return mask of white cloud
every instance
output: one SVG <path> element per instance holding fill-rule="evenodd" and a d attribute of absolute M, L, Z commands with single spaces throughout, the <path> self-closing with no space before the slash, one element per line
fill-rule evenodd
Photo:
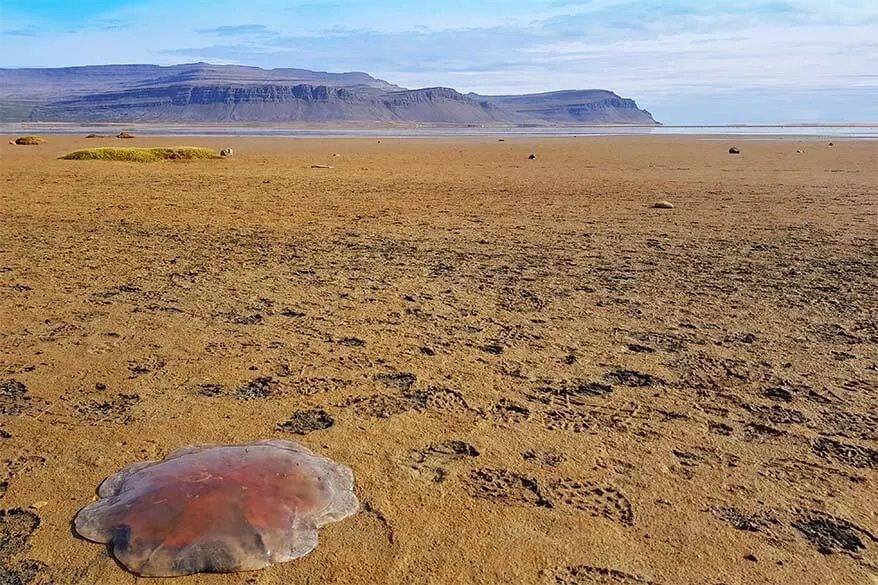
<path fill-rule="evenodd" d="M 874 61 L 878 56 L 878 29 L 873 26 L 842 27 L 844 26 L 758 27 L 726 34 L 682 34 L 661 36 L 651 41 L 637 40 L 600 44 L 578 41 L 546 44 L 520 49 L 520 53 L 551 68 L 563 69 L 574 74 L 594 74 L 601 71 L 626 87 L 643 91 L 672 91 L 683 86 L 705 92 L 763 87 L 768 88 L 878 88 L 878 72 Z M 619 67 L 606 67 L 606 63 L 615 63 Z"/>
<path fill-rule="evenodd" d="M 831 92 L 844 96 L 845 107 L 852 119 L 873 114 L 878 92 L 878 0 L 745 0 L 717 2 L 710 0 L 489 0 L 477 3 L 446 0 L 359 2 L 352 0 L 289 3 L 276 0 L 248 0 L 246 20 L 236 20 L 240 2 L 217 0 L 208 11 L 200 4 L 153 0 L 132 8 L 101 14 L 88 30 L 51 31 L 26 42 L 5 33 L 0 40 L 0 65 L 53 66 L 115 62 L 147 62 L 166 64 L 199 60 L 276 67 L 299 67 L 339 71 L 362 70 L 407 87 L 442 85 L 483 93 L 511 93 L 600 86 L 636 98 L 642 105 L 659 104 L 672 118 L 692 110 L 674 110 L 674 100 L 743 100 L 754 114 L 764 110 L 764 104 L 792 94 L 815 101 L 815 108 L 800 107 L 816 119 L 832 110 Z M 7 26 L 20 31 L 46 30 L 18 14 Z"/>

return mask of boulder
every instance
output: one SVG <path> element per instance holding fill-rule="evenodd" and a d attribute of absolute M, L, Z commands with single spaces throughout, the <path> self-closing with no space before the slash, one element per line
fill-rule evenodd
<path fill-rule="evenodd" d="M 658 201 L 652 205 L 653 208 L 662 209 L 673 209 L 674 205 L 671 203 L 667 201 Z"/>
<path fill-rule="evenodd" d="M 18 145 L 39 145 L 44 143 L 47 141 L 43 138 L 34 136 L 26 136 L 15 139 L 14 143 Z"/>
<path fill-rule="evenodd" d="M 740 154 L 740 150 L 736 147 L 731 147 L 728 152 L 730 153 L 728 154 Z"/>

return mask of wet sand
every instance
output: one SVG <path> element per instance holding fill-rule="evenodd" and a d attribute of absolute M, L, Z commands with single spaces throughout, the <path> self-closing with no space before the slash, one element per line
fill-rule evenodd
<path fill-rule="evenodd" d="M 875 142 L 794 140 L 739 143 L 741 156 L 728 155 L 729 142 L 688 138 L 506 138 L 367 139 L 141 138 L 126 141 L 52 136 L 40 147 L 0 145 L 0 450 L 0 576 L 43 584 L 120 584 L 140 581 L 113 562 L 105 547 L 75 537 L 70 524 L 102 479 L 131 462 L 159 458 L 185 444 L 240 442 L 272 437 L 292 439 L 355 470 L 361 513 L 321 531 L 319 548 L 303 559 L 257 572 L 142 582 L 208 584 L 368 583 L 679 584 L 878 584 L 878 146 Z M 230 160 L 144 164 L 55 160 L 75 147 L 179 145 L 233 147 Z M 658 200 L 670 200 L 675 209 L 651 209 Z"/>

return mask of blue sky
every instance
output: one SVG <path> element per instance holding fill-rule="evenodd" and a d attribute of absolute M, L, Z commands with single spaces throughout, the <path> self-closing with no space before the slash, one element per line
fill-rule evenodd
<path fill-rule="evenodd" d="M 573 88 L 605 88 L 632 98 L 666 123 L 878 122 L 878 0 L 492 0 L 461 2 L 450 0 L 309 0 L 216 0 L 209 2 L 170 0 L 0 0 L 0 67 L 36 67 L 115 63 L 155 63 L 165 65 L 197 61 L 340 71 L 364 71 L 408 88 L 441 85 L 487 94 L 531 92 Z"/>

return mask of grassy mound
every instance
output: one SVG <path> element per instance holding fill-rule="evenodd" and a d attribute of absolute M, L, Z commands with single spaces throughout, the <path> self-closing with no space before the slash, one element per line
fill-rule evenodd
<path fill-rule="evenodd" d="M 43 138 L 34 136 L 26 136 L 15 139 L 15 143 L 19 145 L 37 145 L 45 143 L 47 141 Z"/>
<path fill-rule="evenodd" d="M 60 159 L 69 160 L 94 160 L 140 162 L 151 162 L 167 160 L 220 159 L 219 153 L 211 149 L 196 147 L 173 147 L 131 148 L 94 148 L 78 150 L 64 155 Z"/>

